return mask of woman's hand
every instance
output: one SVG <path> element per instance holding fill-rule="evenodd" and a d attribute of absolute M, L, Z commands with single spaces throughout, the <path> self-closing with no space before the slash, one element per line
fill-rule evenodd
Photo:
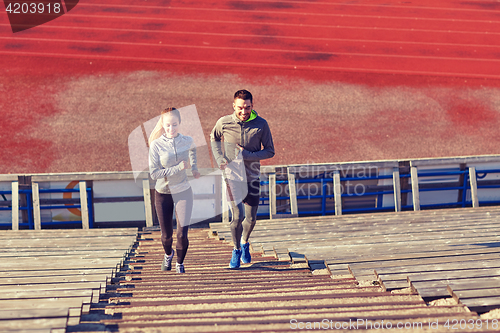
<path fill-rule="evenodd" d="M 189 169 L 191 168 L 191 164 L 190 166 L 189 162 L 185 161 L 181 161 L 179 164 L 179 165 L 181 168 L 181 170 Z"/>

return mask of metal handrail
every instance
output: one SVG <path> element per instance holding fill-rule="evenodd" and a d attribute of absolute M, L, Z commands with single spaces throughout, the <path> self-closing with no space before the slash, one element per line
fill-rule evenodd
<path fill-rule="evenodd" d="M 27 226 L 31 229 L 34 229 L 33 209 L 32 198 L 32 189 L 20 189 L 18 193 L 27 195 L 27 206 L 20 206 L 19 209 L 28 212 L 28 222 L 19 223 L 20 226 Z M 89 227 L 92 228 L 93 218 L 93 205 L 91 193 L 92 189 L 88 187 L 86 189 L 88 201 L 89 217 Z M 46 205 L 44 206 L 40 205 L 40 209 L 56 209 L 81 208 L 81 204 L 66 204 L 62 205 Z M 79 192 L 79 189 L 40 189 L 39 192 L 42 193 L 60 193 Z M 69 224 L 74 223 L 79 221 L 59 221 L 43 222 L 42 225 Z M 12 194 L 12 191 L 0 191 L 0 194 Z M 12 210 L 12 207 L 0 207 L 0 210 Z M 6 223 L 2 223 L 2 225 L 6 225 Z"/>

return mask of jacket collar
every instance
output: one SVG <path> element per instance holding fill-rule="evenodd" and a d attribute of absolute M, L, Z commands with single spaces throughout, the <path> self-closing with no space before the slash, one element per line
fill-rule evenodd
<path fill-rule="evenodd" d="M 258 113 L 254 110 L 252 109 L 251 115 L 247 121 L 242 121 L 237 117 L 235 112 L 232 113 L 232 117 L 235 122 L 238 123 L 242 124 L 248 122 L 249 122 L 257 118 L 258 117 Z"/>

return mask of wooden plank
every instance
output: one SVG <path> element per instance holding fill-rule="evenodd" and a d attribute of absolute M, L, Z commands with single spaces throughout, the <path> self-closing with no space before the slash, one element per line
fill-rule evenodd
<path fill-rule="evenodd" d="M 80 200 L 82 223 L 82 228 L 84 229 L 88 229 L 90 228 L 88 203 L 87 193 L 86 189 L 87 189 L 86 181 L 80 181 L 79 184 Z"/>
<path fill-rule="evenodd" d="M 425 245 L 419 244 L 414 244 L 405 247 L 403 242 L 395 244 L 388 248 L 388 254 L 374 255 L 384 250 L 383 245 L 375 246 L 363 246 L 363 244 L 355 245 L 338 245 L 333 248 L 327 236 L 321 242 L 307 241 L 302 242 L 298 241 L 290 241 L 285 245 L 289 248 L 295 251 L 305 251 L 310 254 L 325 252 L 325 256 L 333 252 L 337 252 L 337 258 L 341 257 L 345 260 L 356 260 L 360 257 L 365 257 L 365 261 L 376 261 L 410 259 L 413 257 L 422 258 L 432 258 L 438 256 L 442 252 L 447 256 L 458 256 L 468 254 L 493 253 L 492 249 L 486 249 L 482 246 L 478 244 L 471 245 L 464 243 L 453 246 L 441 245 L 438 242 L 430 248 L 425 248 Z M 268 241 L 257 240 L 253 242 L 257 244 L 274 243 L 272 239 Z"/>
<path fill-rule="evenodd" d="M 470 156 L 447 158 L 431 158 L 413 159 L 409 162 L 411 166 L 436 166 L 453 164 L 457 164 L 457 165 L 461 164 L 482 163 L 500 162 L 500 155 L 485 155 L 483 156 Z"/>
<path fill-rule="evenodd" d="M 277 211 L 276 189 L 276 174 L 274 173 L 269 173 L 269 209 L 270 219 L 273 219 L 274 215 L 276 215 Z"/>
<path fill-rule="evenodd" d="M 379 276 L 379 278 L 384 284 L 387 288 L 387 290 L 396 289 L 400 289 L 408 287 L 409 282 L 413 285 L 422 296 L 422 289 L 431 290 L 438 288 L 442 289 L 448 285 L 453 285 L 456 283 L 475 281 L 476 283 L 480 283 L 483 281 L 500 280 L 500 275 L 494 276 L 480 276 L 456 277 L 443 275 L 443 276 L 439 278 L 426 276 L 427 277 L 422 277 L 414 275 L 410 275 L 407 279 L 402 279 L 396 280 L 392 279 L 388 279 L 384 276 Z"/>
<path fill-rule="evenodd" d="M 65 307 L 59 307 L 61 308 L 39 309 L 32 309 L 14 310 L 10 309 L 4 310 L 0 310 L 0 320 L 15 319 L 25 319 L 48 318 L 65 318 L 69 316 L 69 309 Z"/>
<path fill-rule="evenodd" d="M 412 285 L 409 287 L 413 290 L 411 291 L 418 293 L 422 298 L 427 299 L 438 299 L 450 297 L 445 284 L 443 284 L 440 286 L 436 286 L 429 288 L 417 288 Z"/>
<path fill-rule="evenodd" d="M 298 215 L 297 193 L 296 189 L 296 185 L 295 174 L 287 170 L 288 174 L 288 184 L 290 200 L 290 208 L 292 216 Z"/>
<path fill-rule="evenodd" d="M 382 256 L 374 255 L 370 257 L 367 257 L 364 255 L 348 258 L 343 258 L 339 259 L 338 252 L 334 251 L 325 252 L 324 256 L 329 264 L 337 264 L 348 263 L 352 264 L 355 262 L 369 262 L 378 263 L 390 260 L 416 259 L 423 258 L 430 258 L 429 253 L 410 253 L 405 255 L 389 254 Z M 450 256 L 462 256 L 466 254 L 483 254 L 498 253 L 498 249 L 473 249 L 465 251 L 461 251 L 458 253 L 454 251 L 448 251 L 445 253 L 440 252 L 434 253 L 432 257 L 438 258 L 442 258 Z M 308 253 L 310 251 L 304 251 L 305 254 L 309 256 Z"/>
<path fill-rule="evenodd" d="M 420 259 L 421 258 L 413 259 L 392 261 L 376 262 L 350 263 L 351 269 L 355 272 L 362 272 L 360 275 L 366 272 L 372 273 L 376 269 L 383 271 L 387 269 L 402 268 L 401 271 L 405 271 L 404 268 L 409 266 L 409 271 L 413 265 L 420 265 L 424 266 L 424 264 L 430 265 L 434 264 L 447 263 L 455 261 L 464 261 L 468 260 L 470 262 L 482 260 L 495 259 L 499 256 L 495 253 L 491 253 L 489 254 L 471 255 L 447 257 L 440 257 Z M 335 268 L 347 264 L 330 264 L 331 269 L 335 269 Z"/>
<path fill-rule="evenodd" d="M 342 215 L 342 196 L 341 198 L 342 191 L 342 187 L 340 179 L 340 173 L 337 169 L 337 171 L 334 171 L 333 178 L 333 190 L 334 194 L 335 210 L 335 215 L 338 216 Z"/>
<path fill-rule="evenodd" d="M 14 174 L 0 174 L 0 182 L 9 182 L 18 181 L 18 175 Z"/>
<path fill-rule="evenodd" d="M 93 237 L 84 237 L 80 238 L 76 237 L 54 238 L 36 238 L 32 239 L 27 243 L 25 239 L 24 242 L 26 244 L 26 248 L 34 247 L 36 244 L 36 247 L 41 247 L 40 245 L 46 244 L 45 248 L 61 246 L 69 246 L 74 243 L 74 246 L 85 245 L 90 249 L 92 248 L 91 246 L 102 244 L 108 244 L 108 246 L 111 239 L 114 243 L 116 241 L 119 245 L 117 246 L 123 246 L 128 243 L 132 243 L 135 242 L 135 236 L 101 237 Z M 8 239 L 4 241 L 4 245 L 9 245 L 22 244 L 23 240 L 21 239 Z"/>
<path fill-rule="evenodd" d="M 383 212 L 371 213 L 357 214 L 338 216 L 321 216 L 301 217 L 300 220 L 308 221 L 311 220 L 333 220 L 337 221 L 352 220 L 364 221 L 367 219 L 383 219 L 398 220 L 404 218 L 413 219 L 415 218 L 420 219 L 428 217 L 433 218 L 447 218 L 449 215 L 466 217 L 473 216 L 482 216 L 486 214 L 492 214 L 498 217 L 499 211 L 499 206 L 490 206 L 488 207 L 483 207 L 479 210 L 475 210 L 471 208 L 448 208 L 432 210 L 410 211 L 404 211 L 396 213 L 392 212 Z M 276 221 L 276 223 L 285 223 L 288 221 Z"/>
<path fill-rule="evenodd" d="M 106 283 L 109 279 L 111 275 L 101 274 L 86 274 L 84 275 L 56 276 L 43 276 L 36 278 L 36 282 L 42 284 L 64 283 L 79 282 L 101 282 Z M 33 283 L 33 277 L 5 277 L 0 279 L 0 285 L 16 285 L 29 284 Z"/>
<path fill-rule="evenodd" d="M 422 223 L 416 222 L 407 222 L 401 221 L 399 226 L 385 222 L 371 224 L 365 223 L 347 223 L 342 226 L 336 223 L 303 223 L 300 221 L 290 224 L 284 224 L 280 226 L 268 224 L 258 228 L 255 232 L 262 233 L 262 237 L 271 237 L 275 236 L 278 240 L 280 236 L 287 235 L 299 235 L 305 238 L 314 238 L 315 234 L 323 235 L 327 234 L 341 239 L 342 243 L 352 240 L 359 240 L 365 238 L 371 243 L 384 242 L 391 239 L 399 240 L 395 237 L 402 239 L 414 239 L 417 241 L 436 238 L 454 239 L 459 235 L 464 238 L 473 239 L 477 238 L 477 243 L 482 242 L 482 236 L 495 237 L 494 232 L 500 229 L 497 217 L 491 221 L 484 219 L 457 219 L 452 222 L 436 221 Z M 296 230 L 290 230 L 288 227 L 295 226 Z M 483 246 L 491 246 L 495 244 L 485 244 L 483 241 Z M 475 229 L 475 233 L 470 233 L 471 228 Z M 409 229 L 413 232 L 408 233 Z"/>
<path fill-rule="evenodd" d="M 455 244 L 454 246 L 442 245 L 438 242 L 434 245 L 429 241 L 430 246 L 424 246 L 421 244 L 413 244 L 409 246 L 403 242 L 398 243 L 389 248 L 389 254 L 375 255 L 384 249 L 383 244 L 376 247 L 364 246 L 363 244 L 355 245 L 339 245 L 332 247 L 327 235 L 326 240 L 316 241 L 287 241 L 286 246 L 291 250 L 304 252 L 308 257 L 315 254 L 322 254 L 328 261 L 330 253 L 333 258 L 343 258 L 344 262 L 348 262 L 352 263 L 359 262 L 376 262 L 380 263 L 387 260 L 399 260 L 417 258 L 425 259 L 437 257 L 470 255 L 477 254 L 495 253 L 496 248 L 486 248 L 480 244 L 469 245 L 465 239 L 462 244 Z M 256 244 L 277 244 L 271 239 L 266 242 L 259 240 L 253 242 Z M 260 238 L 256 236 L 256 239 Z"/>
<path fill-rule="evenodd" d="M 493 258 L 485 260 L 484 259 L 480 261 L 476 259 L 472 259 L 467 261 L 450 262 L 448 258 L 443 263 L 437 264 L 424 264 L 426 263 L 419 264 L 417 263 L 411 266 L 402 266 L 400 265 L 392 267 L 381 267 L 376 270 L 382 274 L 390 274 L 424 272 L 429 272 L 454 271 L 468 269 L 473 269 L 496 268 L 500 269 L 500 260 L 497 255 L 496 258 Z"/>
<path fill-rule="evenodd" d="M 23 290 L 15 291 L 2 291 L 0 295 L 0 300 L 19 299 L 38 299 L 53 298 L 84 297 L 89 299 L 91 303 L 96 303 L 94 291 L 96 290 L 88 289 L 81 290 L 35 290 L 27 291 Z"/>
<path fill-rule="evenodd" d="M 397 161 L 356 161 L 354 162 L 332 163 L 304 164 L 302 165 L 288 165 L 287 167 L 295 174 L 301 174 L 313 172 L 329 172 L 342 171 L 346 172 L 359 169 L 374 168 L 374 169 L 387 168 L 391 168 L 399 166 Z"/>
<path fill-rule="evenodd" d="M 107 260 L 95 259 L 83 259 L 81 260 L 66 260 L 63 262 L 53 262 L 53 261 L 38 263 L 33 263 L 33 261 L 28 260 L 21 262 L 10 262 L 8 263 L 0 262 L 0 269 L 5 270 L 22 270 L 29 271 L 47 269 L 65 269 L 63 268 L 72 269 L 95 268 L 105 268 L 116 269 L 121 264 L 114 259 Z"/>
<path fill-rule="evenodd" d="M 336 251 L 341 252 L 366 251 L 370 252 L 387 249 L 389 253 L 397 249 L 401 253 L 410 253 L 415 252 L 419 253 L 434 252 L 442 250 L 456 250 L 491 247 L 489 244 L 493 244 L 500 241 L 500 235 L 493 235 L 484 230 L 479 237 L 471 237 L 457 238 L 449 235 L 445 232 L 439 232 L 429 236 L 422 235 L 419 239 L 413 239 L 409 236 L 402 235 L 400 238 L 398 234 L 385 237 L 382 235 L 372 237 L 375 239 L 370 239 L 366 237 L 343 237 L 335 233 L 328 233 L 320 234 L 319 230 L 317 237 L 305 237 L 301 239 L 287 241 L 288 246 L 297 246 L 302 247 L 310 245 L 314 245 L 317 247 L 335 248 Z M 271 242 L 284 236 L 291 240 L 291 235 L 286 233 L 265 236 L 258 232 L 254 234 L 259 236 L 258 242 Z M 332 245 L 330 237 L 338 237 L 339 241 L 337 245 Z M 303 231 L 307 233 L 308 229 Z M 499 229 L 494 230 L 499 232 Z"/>
<path fill-rule="evenodd" d="M 496 277 L 483 277 L 479 278 L 455 280 L 448 281 L 447 284 L 451 287 L 453 291 L 467 290 L 471 289 L 471 285 L 476 289 L 496 288 L 500 288 L 500 278 Z"/>
<path fill-rule="evenodd" d="M 99 290 L 100 293 L 104 293 L 106 290 L 106 284 L 102 282 L 70 282 L 63 284 L 37 284 L 15 285 L 8 285 L 0 286 L 0 292 L 18 292 L 41 291 L 49 291 L 47 292 L 58 290 Z"/>
<path fill-rule="evenodd" d="M 459 298 L 457 299 L 464 300 L 468 298 L 490 297 L 499 297 L 500 295 L 500 288 L 477 289 L 475 289 L 475 288 L 473 284 L 472 283 L 469 290 L 452 291 Z M 452 288 L 451 287 L 448 291 L 452 290 Z"/>
<path fill-rule="evenodd" d="M 483 313 L 500 307 L 500 296 L 495 296 L 497 297 L 489 297 L 471 298 L 463 300 L 461 298 L 461 302 L 464 304 L 472 311 Z"/>
<path fill-rule="evenodd" d="M 120 172 L 114 171 L 109 172 L 88 172 L 80 173 L 82 172 L 70 173 L 55 173 L 35 174 L 31 174 L 32 180 L 37 182 L 60 181 L 88 181 L 111 180 L 135 180 L 139 177 L 147 177 L 147 173 L 141 173 L 138 175 L 132 171 L 124 171 Z M 202 175 L 208 175 L 217 170 L 213 168 L 203 168 L 199 170 Z"/>
<path fill-rule="evenodd" d="M 289 225 L 285 224 L 279 228 L 269 225 L 260 227 L 255 231 L 262 239 L 260 240 L 275 238 L 278 242 L 280 237 L 296 235 L 298 240 L 313 239 L 317 235 L 323 238 L 331 236 L 337 238 L 338 242 L 331 244 L 336 246 L 345 245 L 362 240 L 367 242 L 363 245 L 370 244 L 382 244 L 385 242 L 391 242 L 412 241 L 417 242 L 435 239 L 446 239 L 453 244 L 458 235 L 464 239 L 473 240 L 476 245 L 481 244 L 488 247 L 494 246 L 490 241 L 498 237 L 496 233 L 500 228 L 497 224 L 492 224 L 485 220 L 481 221 L 477 220 L 477 227 L 475 233 L 470 233 L 471 228 L 474 228 L 474 221 L 457 220 L 452 223 L 449 226 L 442 222 L 437 221 L 433 223 L 424 224 L 420 225 L 415 223 L 401 223 L 401 227 L 395 227 L 390 225 L 380 224 L 371 225 L 363 224 L 345 226 L 338 228 L 334 225 L 328 226 L 328 224 L 314 224 L 298 223 Z M 414 233 L 409 233 L 408 230 L 414 230 Z M 373 232 L 370 236 L 370 226 Z M 293 226 L 297 230 L 290 230 Z M 460 239 L 455 242 L 459 243 Z"/>
<path fill-rule="evenodd" d="M 53 269 L 49 270 L 45 269 L 40 271 L 4 271 L 0 272 L 0 278 L 9 278 L 32 277 L 38 277 L 61 276 L 81 276 L 86 274 L 99 275 L 105 275 L 109 276 L 114 277 L 115 271 L 114 269 L 106 268 L 90 268 L 88 269 L 66 269 L 62 271 Z"/>
<path fill-rule="evenodd" d="M 275 173 L 277 168 L 281 167 L 280 166 L 266 165 L 262 165 L 260 169 L 261 173 L 264 174 Z M 213 169 L 216 170 L 218 169 Z"/>
<path fill-rule="evenodd" d="M 72 181 L 109 180 L 135 180 L 134 172 L 130 171 L 126 171 L 124 172 L 100 172 L 78 173 L 55 173 L 37 174 L 31 175 L 33 182 L 66 181 Z"/>
<path fill-rule="evenodd" d="M 470 248 L 481 248 L 479 247 L 491 248 L 493 244 L 500 240 L 500 236 L 495 235 L 494 233 L 500 231 L 499 228 L 493 228 L 489 234 L 487 230 L 482 230 L 477 237 L 469 236 L 470 237 L 457 238 L 443 231 L 436 231 L 429 234 L 430 235 L 421 234 L 413 238 L 409 235 L 396 233 L 388 236 L 378 235 L 374 235 L 372 239 L 363 235 L 359 236 L 354 235 L 350 236 L 344 232 L 326 232 L 321 235 L 321 229 L 315 230 L 308 229 L 300 225 L 296 228 L 302 228 L 304 235 L 302 238 L 300 234 L 281 232 L 276 232 L 276 234 L 268 234 L 273 231 L 264 232 L 260 230 L 254 233 L 258 237 L 257 242 L 279 242 L 280 238 L 284 237 L 288 239 L 287 246 L 297 246 L 301 247 L 314 243 L 318 246 L 333 248 L 339 251 L 351 251 L 355 249 L 359 251 L 365 248 L 370 251 L 379 250 L 384 250 L 385 243 L 391 252 L 394 248 L 403 248 L 404 252 L 408 252 L 405 247 L 408 249 L 417 246 L 429 246 L 419 252 L 429 252 L 441 247 L 445 247 L 452 250 L 455 245 L 466 245 Z M 449 232 L 457 234 L 461 232 L 467 232 L 467 228 L 466 229 L 452 230 Z M 332 244 L 331 239 L 335 237 L 338 241 L 336 244 Z M 229 231 L 226 229 L 220 229 L 217 231 Z"/>
<path fill-rule="evenodd" d="M 399 168 L 395 167 L 393 170 L 393 186 L 394 196 L 395 208 L 395 212 L 400 212 L 401 210 L 401 188 Z"/>
<path fill-rule="evenodd" d="M 79 314 L 78 316 L 70 315 L 71 309 L 65 308 L 60 309 L 49 309 L 27 310 L 0 310 L 0 320 L 0 328 L 1 328 L 10 332 L 31 332 L 29 333 L 44 332 L 53 333 L 58 332 L 62 333 L 66 331 L 66 325 L 60 326 L 63 323 L 75 325 L 79 323 L 80 319 Z M 30 326 L 36 323 L 39 326 L 35 327 Z"/>
<path fill-rule="evenodd" d="M 31 230 L 24 229 L 15 231 L 11 230 L 0 230 L 0 235 L 8 235 L 10 238 L 14 235 L 23 235 L 23 237 L 30 235 L 40 235 L 58 237 L 66 235 L 87 235 L 96 236 L 115 235 L 119 236 L 128 235 L 133 235 L 138 233 L 138 227 L 124 227 L 122 228 L 94 229 L 89 229 L 85 230 L 79 229 L 45 229 L 35 232 Z M 482 207 L 483 210 L 487 207 Z"/>
<path fill-rule="evenodd" d="M 471 191 L 471 196 L 472 204 L 474 208 L 479 207 L 478 193 L 477 182 L 476 170 L 475 167 L 469 167 L 469 176 Z"/>
<path fill-rule="evenodd" d="M 404 224 L 414 223 L 410 226 L 415 226 L 415 223 L 425 224 L 428 223 L 434 223 L 438 221 L 442 222 L 453 223 L 455 219 L 467 220 L 474 219 L 495 219 L 500 220 L 500 216 L 496 211 L 478 212 L 478 214 L 454 214 L 452 213 L 436 215 L 429 215 L 419 214 L 424 211 L 415 212 L 415 215 L 405 215 L 404 212 L 393 213 L 393 216 L 380 215 L 376 217 L 367 216 L 363 218 L 356 218 L 348 215 L 340 216 L 325 216 L 321 218 L 302 217 L 293 219 L 294 222 L 306 222 L 311 225 L 312 221 L 318 223 L 322 223 L 345 228 L 345 224 L 367 224 L 372 222 L 374 223 L 383 224 L 406 223 Z M 275 226 L 278 228 L 285 224 L 292 224 L 292 220 L 288 221 L 278 221 L 274 222 L 270 221 L 266 226 Z M 443 226 L 447 226 L 447 224 L 443 224 Z"/>
<path fill-rule="evenodd" d="M 15 251 L 18 253 L 11 253 L 12 250 L 5 252 L 0 250 L 0 258 L 5 259 L 11 258 L 26 257 L 37 257 L 39 258 L 57 256 L 94 256 L 102 258 L 114 258 L 123 259 L 127 254 L 127 248 L 120 250 L 115 249 L 108 251 L 104 249 L 88 250 L 73 250 L 69 248 L 56 249 L 58 248 L 45 248 L 41 254 L 39 249 L 33 250 L 35 249 L 23 249 L 26 251 Z M 4 272 L 0 272 L 0 275 Z"/>
<path fill-rule="evenodd" d="M 60 318 L 40 318 L 20 320 L 16 319 L 10 320 L 0 320 L 0 329 L 6 332 L 11 332 L 18 331 L 30 333 L 33 327 L 37 332 L 44 329 L 50 329 L 49 333 L 56 329 L 65 329 L 68 322 L 68 317 L 62 317 Z"/>
<path fill-rule="evenodd" d="M 282 229 L 286 225 L 295 225 L 300 221 L 310 224 L 314 221 L 318 223 L 324 223 L 332 227 L 337 226 L 343 226 L 348 224 L 367 225 L 372 221 L 378 223 L 378 226 L 394 224 L 395 223 L 403 223 L 414 228 L 416 224 L 414 223 L 419 223 L 423 225 L 427 223 L 437 223 L 441 224 L 441 228 L 445 228 L 448 223 L 453 223 L 459 219 L 466 221 L 475 218 L 486 219 L 499 218 L 498 212 L 498 208 L 488 207 L 481 207 L 476 214 L 471 214 L 468 208 L 458 209 L 447 209 L 430 211 L 426 210 L 417 212 L 411 211 L 407 211 L 387 214 L 381 213 L 373 214 L 334 216 L 312 217 L 303 217 L 286 221 L 282 220 L 276 221 L 270 221 L 266 224 L 266 228 Z M 489 208 L 487 211 L 483 208 Z M 446 219 L 447 223 L 443 223 Z"/>
<path fill-rule="evenodd" d="M 62 299 L 58 298 L 40 299 L 18 299 L 0 300 L 0 309 L 19 310 L 39 309 L 48 308 L 57 308 L 61 307 L 74 308 L 82 308 L 82 305 L 88 302 L 88 298 L 82 297 L 71 297 Z"/>
<path fill-rule="evenodd" d="M 152 227 L 153 225 L 152 199 L 151 195 L 149 178 L 142 180 L 143 194 L 144 198 L 145 214 L 146 223 L 146 227 Z"/>
<path fill-rule="evenodd" d="M 32 182 L 32 192 L 33 208 L 34 228 L 36 230 L 40 230 L 41 228 L 41 216 L 40 205 L 39 188 L 39 184 L 36 182 Z"/>
<path fill-rule="evenodd" d="M 413 205 L 414 211 L 420 211 L 419 189 L 418 180 L 418 171 L 416 167 L 411 167 L 411 177 L 412 195 Z"/>
<path fill-rule="evenodd" d="M 385 282 L 392 281 L 396 281 L 407 280 L 408 278 L 413 282 L 436 281 L 450 280 L 459 279 L 474 278 L 479 278 L 496 277 L 500 278 L 500 271 L 497 269 L 473 269 L 469 270 L 464 270 L 439 272 L 417 273 L 419 272 L 408 274 L 404 273 L 400 274 L 383 274 L 379 273 L 378 276 Z"/>
<path fill-rule="evenodd" d="M 17 179 L 13 181 L 12 182 L 11 186 L 12 196 L 12 201 L 11 199 L 12 205 L 11 204 L 12 211 L 12 230 L 19 230 L 19 183 Z"/>
<path fill-rule="evenodd" d="M 114 230 L 112 229 L 91 229 L 87 230 L 79 229 L 73 229 L 81 231 L 80 234 L 65 228 L 66 231 L 50 230 L 40 230 L 36 232 L 29 230 L 24 230 L 14 231 L 10 230 L 0 231 L 0 239 L 9 240 L 32 239 L 44 239 L 51 240 L 58 239 L 62 240 L 77 239 L 92 239 L 96 240 L 105 239 L 111 240 L 119 242 L 124 242 L 137 236 L 137 229 L 132 229 L 127 232 L 122 232 L 118 231 L 114 232 L 110 231 L 88 232 L 92 230 Z"/>
<path fill-rule="evenodd" d="M 70 247 L 66 247 L 58 249 L 53 247 L 43 247 L 43 243 L 38 246 L 34 246 L 27 248 L 22 248 L 20 244 L 16 244 L 16 246 L 12 246 L 10 251 L 6 250 L 4 249 L 0 250 L 0 257 L 17 257 L 11 251 L 19 251 L 18 257 L 26 257 L 30 255 L 36 255 L 39 257 L 48 257 L 62 255 L 66 253 L 73 255 L 81 254 L 84 255 L 92 252 L 91 250 L 85 249 L 83 245 L 80 244 L 73 249 Z M 105 257 L 112 258 L 120 258 L 120 256 L 124 256 L 128 255 L 130 251 L 130 246 L 124 243 L 121 247 L 117 246 L 114 250 L 110 251 L 109 255 L 105 254 L 106 250 L 105 244 L 93 244 L 94 247 L 97 254 L 101 254 Z M 45 252 L 47 253 L 40 253 Z"/>

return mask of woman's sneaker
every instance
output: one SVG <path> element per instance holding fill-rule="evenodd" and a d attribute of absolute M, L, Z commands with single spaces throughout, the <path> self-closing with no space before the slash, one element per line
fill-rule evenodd
<path fill-rule="evenodd" d="M 182 264 L 177 263 L 176 266 L 176 272 L 179 273 L 185 273 L 184 265 Z"/>
<path fill-rule="evenodd" d="M 241 243 L 241 248 L 242 252 L 241 261 L 245 264 L 251 263 L 251 256 L 249 246 L 250 248 L 250 244 L 248 242 L 246 243 Z"/>
<path fill-rule="evenodd" d="M 172 254 L 169 256 L 168 257 L 165 253 L 164 258 L 161 266 L 161 270 L 164 271 L 170 271 L 172 267 L 172 262 L 174 255 L 175 252 L 172 248 Z"/>
<path fill-rule="evenodd" d="M 231 260 L 229 264 L 229 268 L 234 269 L 239 268 L 240 266 L 240 261 L 242 253 L 242 250 L 233 249 L 232 253 L 232 257 Z"/>

